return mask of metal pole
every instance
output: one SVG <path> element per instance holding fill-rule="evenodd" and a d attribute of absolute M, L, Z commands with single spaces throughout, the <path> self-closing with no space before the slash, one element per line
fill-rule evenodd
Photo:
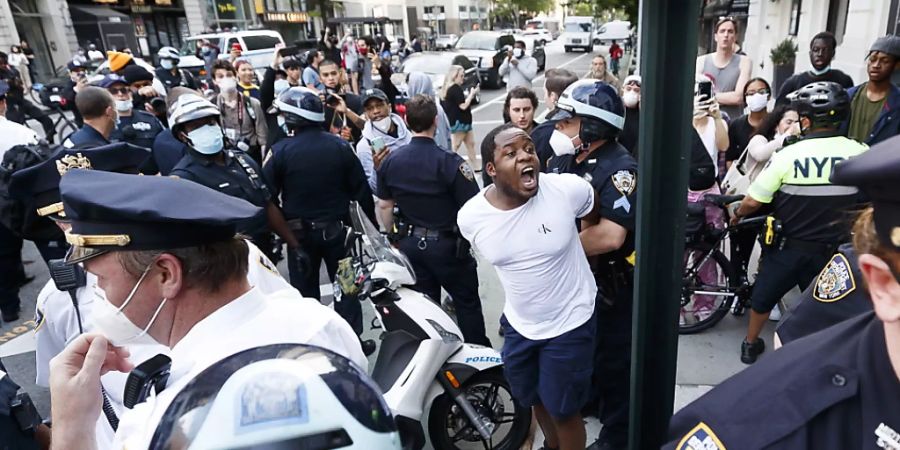
<path fill-rule="evenodd" d="M 678 337 L 677 330 L 680 299 L 688 168 L 689 135 L 695 132 L 690 122 L 694 63 L 696 56 L 697 14 L 700 0 L 661 0 L 650 3 L 642 16 L 643 22 L 639 24 L 641 35 L 642 92 L 638 189 L 636 289 L 635 294 L 629 450 L 658 449 L 664 442 L 673 407 Z"/>

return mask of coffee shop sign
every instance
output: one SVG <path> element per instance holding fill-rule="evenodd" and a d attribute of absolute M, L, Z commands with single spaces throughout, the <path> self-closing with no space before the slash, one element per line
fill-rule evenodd
<path fill-rule="evenodd" d="M 301 23 L 305 23 L 309 21 L 307 13 L 303 12 L 267 12 L 264 17 L 266 22 L 278 22 Z"/>

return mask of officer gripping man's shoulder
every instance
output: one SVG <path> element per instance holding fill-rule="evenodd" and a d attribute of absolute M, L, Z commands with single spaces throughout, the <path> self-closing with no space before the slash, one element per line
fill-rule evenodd
<path fill-rule="evenodd" d="M 629 381 L 632 296 L 633 289 L 634 239 L 636 204 L 637 163 L 627 150 L 615 140 L 624 125 L 624 106 L 615 89 L 607 83 L 591 79 L 577 81 L 568 86 L 558 99 L 555 110 L 546 117 L 555 123 L 549 142 L 554 154 L 547 162 L 547 172 L 576 174 L 589 182 L 595 191 L 602 223 L 597 226 L 582 229 L 582 239 L 598 286 L 597 311 L 597 341 L 591 394 L 586 409 L 596 414 L 604 425 L 597 439 L 589 448 L 625 448 L 628 441 L 628 389 Z"/>
<path fill-rule="evenodd" d="M 461 235 L 456 225 L 459 209 L 478 192 L 474 171 L 458 154 L 446 152 L 434 142 L 437 116 L 437 103 L 429 96 L 420 94 L 407 101 L 407 123 L 413 135 L 410 143 L 392 151 L 380 165 L 377 178 L 378 211 L 381 222 L 389 231 L 390 236 L 400 250 L 409 257 L 416 275 L 415 289 L 438 301 L 443 287 L 452 299 L 464 341 L 475 344 L 491 346 L 485 333 L 484 318 L 478 291 L 477 267 L 468 243 Z"/>
<path fill-rule="evenodd" d="M 853 243 L 862 277 L 859 287 L 867 289 L 874 309 L 794 341 L 726 381 L 683 409 L 671 419 L 667 449 L 849 449 L 900 449 L 900 359 L 892 347 L 900 337 L 900 283 L 896 274 L 900 263 L 900 241 L 897 237 L 900 220 L 900 138 L 896 137 L 875 146 L 867 152 L 836 165 L 830 177 L 831 185 L 857 188 L 872 200 L 872 206 L 859 214 L 853 226 Z"/>
<path fill-rule="evenodd" d="M 850 243 L 839 246 L 838 251 L 821 271 L 817 277 L 801 295 L 796 307 L 780 321 L 776 331 L 776 345 L 784 345 L 848 319 L 873 310 L 868 293 L 865 289 L 859 269 L 856 252 Z"/>

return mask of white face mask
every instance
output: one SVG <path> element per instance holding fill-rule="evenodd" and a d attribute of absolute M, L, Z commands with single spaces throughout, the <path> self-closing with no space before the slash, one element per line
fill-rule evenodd
<path fill-rule="evenodd" d="M 768 95 L 766 94 L 757 93 L 746 97 L 746 102 L 752 113 L 764 110 L 767 106 L 768 100 Z"/>
<path fill-rule="evenodd" d="M 633 108 L 637 106 L 640 100 L 640 94 L 634 91 L 627 91 L 623 94 L 622 98 L 624 105 L 629 108 Z"/>
<path fill-rule="evenodd" d="M 223 139 L 224 135 L 222 129 L 217 125 L 207 124 L 186 134 L 191 142 L 193 149 L 202 154 L 207 155 L 212 155 L 222 151 L 224 146 Z"/>
<path fill-rule="evenodd" d="M 810 68 L 810 72 L 817 76 L 819 76 L 823 75 L 831 70 L 831 66 L 829 65 L 820 70 L 815 69 L 814 67 Z"/>
<path fill-rule="evenodd" d="M 520 48 L 515 48 L 513 51 L 513 56 L 516 58 L 522 58 L 524 55 L 524 50 Z"/>
<path fill-rule="evenodd" d="M 217 83 L 221 92 L 235 92 L 237 89 L 237 81 L 232 77 L 224 77 L 226 78 L 218 79 Z"/>
<path fill-rule="evenodd" d="M 151 266 L 149 264 L 121 306 L 117 308 L 108 301 L 104 292 L 98 288 L 97 295 L 103 298 L 95 300 L 91 316 L 93 327 L 102 334 L 115 346 L 134 345 L 160 345 L 160 343 L 147 333 L 168 300 L 164 298 L 156 310 L 145 328 L 141 329 L 129 320 L 122 311 L 131 301 L 143 280 L 149 272 Z"/>
<path fill-rule="evenodd" d="M 376 121 L 372 121 L 372 125 L 376 128 L 382 131 L 387 132 L 392 124 L 390 115 L 384 118 Z"/>
<path fill-rule="evenodd" d="M 172 60 L 168 59 L 164 59 L 160 60 L 160 66 L 165 69 L 167 70 L 171 70 L 174 66 L 174 62 Z"/>
<path fill-rule="evenodd" d="M 573 155 L 576 153 L 576 148 L 573 142 L 575 138 L 571 138 L 558 130 L 554 130 L 550 136 L 549 143 L 556 156 Z"/>
<path fill-rule="evenodd" d="M 115 107 L 116 111 L 121 112 L 126 112 L 131 110 L 133 106 L 132 105 L 132 101 L 130 100 L 115 100 Z"/>

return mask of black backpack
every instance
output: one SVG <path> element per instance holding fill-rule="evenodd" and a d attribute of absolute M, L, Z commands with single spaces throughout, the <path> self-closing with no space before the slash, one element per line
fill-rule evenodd
<path fill-rule="evenodd" d="M 38 216 L 32 200 L 24 201 L 10 197 L 9 186 L 13 173 L 38 164 L 50 158 L 62 146 L 53 146 L 42 140 L 37 145 L 18 145 L 11 148 L 3 155 L 2 163 L 0 163 L 0 224 L 5 226 L 18 236 L 31 240 L 38 239 L 56 239 L 63 235 L 58 228 L 49 218 Z"/>
<path fill-rule="evenodd" d="M 695 130 L 692 134 L 689 176 L 689 189 L 693 191 L 702 191 L 711 188 L 716 183 L 715 164 L 701 139 Z"/>

